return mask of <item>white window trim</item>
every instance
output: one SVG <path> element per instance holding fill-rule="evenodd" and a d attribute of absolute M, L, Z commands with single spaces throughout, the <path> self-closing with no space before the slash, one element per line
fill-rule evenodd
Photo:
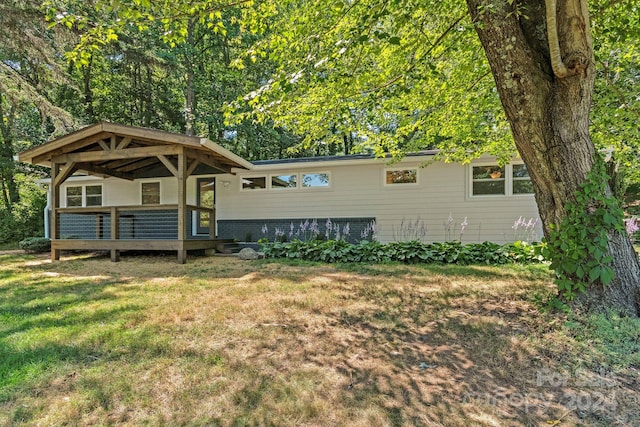
<path fill-rule="evenodd" d="M 162 190 L 162 182 L 159 180 L 144 180 L 140 182 L 139 190 L 140 199 L 139 199 L 141 207 L 142 206 L 153 206 L 156 204 L 143 204 L 143 185 L 146 184 L 158 183 L 159 193 L 159 201 L 158 205 L 162 205 L 163 201 Z"/>
<path fill-rule="evenodd" d="M 505 165 L 504 167 L 505 179 L 504 177 L 505 185 L 505 194 L 498 194 L 476 195 L 473 194 L 473 167 L 492 166 L 497 166 L 497 162 L 479 162 L 477 163 L 470 163 L 467 168 L 467 185 L 468 189 L 467 194 L 467 199 L 486 199 L 495 198 L 518 197 L 533 197 L 534 193 L 513 193 L 513 165 L 520 165 L 525 164 L 522 162 L 513 162 Z"/>
<path fill-rule="evenodd" d="M 244 192 L 251 192 L 264 191 L 268 189 L 270 182 L 270 177 L 266 175 L 260 174 L 248 174 L 239 176 L 239 191 Z M 255 189 L 248 188 L 244 188 L 243 183 L 243 179 L 250 179 L 253 178 L 265 178 L 265 188 L 253 188 Z"/>
<path fill-rule="evenodd" d="M 383 186 L 387 188 L 411 187 L 419 186 L 420 182 L 420 167 L 396 167 L 394 168 L 383 168 L 382 178 Z M 396 171 L 402 171 L 406 170 L 416 170 L 416 183 L 387 183 L 386 176 L 387 178 L 387 172 Z"/>
<path fill-rule="evenodd" d="M 84 206 L 87 206 L 87 199 L 88 197 L 86 189 L 90 186 L 93 187 L 100 187 L 100 205 L 93 205 L 90 207 L 95 207 L 104 206 L 104 188 L 102 184 L 87 184 L 83 186 L 83 200 Z M 92 197 L 94 196 L 96 195 L 92 195 Z"/>
<path fill-rule="evenodd" d="M 104 188 L 103 184 L 76 184 L 70 183 L 64 186 L 64 206 L 68 208 L 87 207 L 87 202 L 86 204 L 87 199 L 86 186 L 95 186 L 101 188 L 101 204 L 99 205 L 89 206 L 92 207 L 97 207 L 104 206 Z M 67 193 L 68 189 L 74 187 L 81 187 L 81 206 L 68 206 L 68 195 Z"/>

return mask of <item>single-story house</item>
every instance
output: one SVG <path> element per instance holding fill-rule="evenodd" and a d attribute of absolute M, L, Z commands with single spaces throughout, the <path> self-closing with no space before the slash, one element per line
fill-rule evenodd
<path fill-rule="evenodd" d="M 179 262 L 185 262 L 187 250 L 213 248 L 222 240 L 256 241 L 261 238 L 288 239 L 318 234 L 322 237 L 339 237 L 354 241 L 375 237 L 382 242 L 416 239 L 427 241 L 461 240 L 465 242 L 492 241 L 502 243 L 521 239 L 539 240 L 542 234 L 530 178 L 521 160 L 499 167 L 494 158 L 484 157 L 467 164 L 433 162 L 434 150 L 407 156 L 398 163 L 368 155 L 334 156 L 249 162 L 207 139 L 149 129 L 106 123 L 98 123 L 21 153 L 18 160 L 51 167 L 51 178 L 48 182 L 49 200 L 45 216 L 48 236 L 52 239 L 52 259 L 59 259 L 61 250 L 74 249 L 110 250 L 114 261 L 118 259 L 120 250 L 176 250 Z"/>

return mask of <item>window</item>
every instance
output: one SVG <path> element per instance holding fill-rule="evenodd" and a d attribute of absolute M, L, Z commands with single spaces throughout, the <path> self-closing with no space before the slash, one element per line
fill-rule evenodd
<path fill-rule="evenodd" d="M 266 189 L 266 177 L 242 177 L 241 180 L 243 190 L 251 190 Z"/>
<path fill-rule="evenodd" d="M 66 207 L 81 207 L 102 206 L 102 185 L 88 185 L 84 186 L 81 185 L 77 186 L 70 186 L 66 187 Z"/>
<path fill-rule="evenodd" d="M 530 194 L 534 192 L 532 183 L 526 167 L 524 164 L 512 165 L 513 192 L 513 194 Z"/>
<path fill-rule="evenodd" d="M 241 186 L 241 190 L 262 190 L 266 189 L 271 190 L 289 190 L 319 188 L 328 188 L 330 185 L 330 172 L 286 172 L 284 173 L 277 173 L 265 176 L 245 176 L 240 178 Z"/>
<path fill-rule="evenodd" d="M 82 186 L 74 186 L 66 188 L 66 207 L 83 207 L 82 200 L 83 200 L 82 193 Z"/>
<path fill-rule="evenodd" d="M 490 165 L 488 166 L 473 166 L 472 169 L 473 195 L 504 195 L 506 190 L 506 181 L 505 168 L 494 165 Z"/>
<path fill-rule="evenodd" d="M 302 173 L 301 186 L 304 188 L 312 188 L 329 187 L 329 173 Z"/>
<path fill-rule="evenodd" d="M 471 196 L 488 196 L 533 194 L 533 188 L 529 174 L 524 164 L 510 164 L 502 167 L 495 164 L 488 164 L 484 165 L 471 165 Z"/>
<path fill-rule="evenodd" d="M 160 204 L 160 182 L 147 182 L 142 184 L 141 190 L 142 196 L 142 205 Z"/>
<path fill-rule="evenodd" d="M 297 188 L 297 174 L 287 174 L 285 175 L 271 175 L 271 189 L 280 189 Z"/>
<path fill-rule="evenodd" d="M 385 185 L 408 184 L 417 184 L 418 170 L 416 169 L 397 169 L 393 170 L 385 170 Z"/>
<path fill-rule="evenodd" d="M 102 206 L 102 186 L 100 185 L 85 186 L 86 198 L 86 206 Z"/>

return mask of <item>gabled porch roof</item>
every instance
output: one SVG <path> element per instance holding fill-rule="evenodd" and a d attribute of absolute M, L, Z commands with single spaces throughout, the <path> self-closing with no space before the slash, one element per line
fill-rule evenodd
<path fill-rule="evenodd" d="M 111 260 L 118 261 L 120 250 L 177 250 L 179 263 L 184 263 L 189 249 L 215 248 L 215 209 L 186 205 L 186 183 L 189 176 L 196 175 L 227 173 L 240 169 L 249 170 L 254 169 L 252 164 L 209 140 L 202 138 L 137 127 L 102 122 L 92 125 L 19 154 L 19 161 L 51 167 L 50 208 L 51 260 L 59 260 L 61 249 L 90 249 L 111 250 Z M 62 184 L 76 172 L 86 172 L 93 175 L 114 177 L 128 180 L 174 176 L 177 181 L 177 204 L 173 206 L 154 205 L 144 207 L 145 210 L 162 209 L 165 214 L 175 215 L 176 224 L 171 231 L 176 233 L 175 239 L 142 240 L 133 233 L 123 234 L 120 229 L 124 221 L 123 211 L 141 209 L 137 207 L 106 206 L 60 209 L 60 189 Z M 95 217 L 96 235 L 94 239 L 78 239 L 60 238 L 60 216 L 66 214 L 89 215 Z M 208 240 L 190 240 L 188 234 L 189 218 L 195 211 L 208 214 L 209 227 Z M 105 230 L 108 221 L 110 230 Z M 128 213 L 129 218 L 136 215 Z"/>
<path fill-rule="evenodd" d="M 101 122 L 84 128 L 23 152 L 18 155 L 19 161 L 50 167 L 53 163 L 72 166 L 73 171 L 83 171 L 93 175 L 110 176 L 131 180 L 138 178 L 160 177 L 176 175 L 178 154 L 184 152 L 189 162 L 189 175 L 228 173 L 234 168 L 252 170 L 254 165 L 206 138 L 197 137 L 144 128 Z M 71 174 L 72 170 L 65 170 L 67 176 Z"/>

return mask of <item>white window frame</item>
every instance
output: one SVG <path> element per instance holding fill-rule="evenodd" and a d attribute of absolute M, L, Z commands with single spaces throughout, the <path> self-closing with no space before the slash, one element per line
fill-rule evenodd
<path fill-rule="evenodd" d="M 511 190 L 511 196 L 516 197 L 529 197 L 534 195 L 534 193 L 533 192 L 529 193 L 513 193 L 513 184 L 516 179 L 514 179 L 513 174 L 513 166 L 516 165 L 524 165 L 524 163 L 513 163 L 509 165 L 511 170 L 510 172 Z M 523 181 L 527 180 L 526 179 L 520 178 L 516 180 Z M 529 173 L 529 177 L 528 180 L 531 181 L 531 177 Z M 528 174 L 528 169 L 527 172 Z"/>
<path fill-rule="evenodd" d="M 394 168 L 384 168 L 382 178 L 384 187 L 390 188 L 407 187 L 414 187 L 420 184 L 420 167 L 396 167 Z M 416 172 L 416 183 L 387 183 L 387 172 L 400 171 L 408 171 L 412 170 Z"/>
<path fill-rule="evenodd" d="M 250 192 L 263 191 L 267 190 L 270 184 L 270 177 L 266 175 L 260 174 L 255 175 L 251 174 L 247 175 L 239 176 L 239 190 L 243 192 Z M 257 178 L 265 178 L 265 187 L 261 188 L 244 188 L 243 183 L 243 179 L 254 179 Z"/>
<path fill-rule="evenodd" d="M 99 187 L 100 189 L 100 204 L 94 205 L 89 206 L 92 207 L 104 206 L 103 200 L 104 198 L 104 193 L 103 195 L 104 190 L 103 185 L 99 184 L 88 184 L 84 186 L 83 187 L 84 195 L 83 200 L 84 198 L 84 205 L 88 207 L 89 207 L 87 201 L 90 197 L 94 197 L 97 195 L 88 195 L 87 190 L 88 187 Z"/>
<path fill-rule="evenodd" d="M 503 198 L 506 197 L 533 197 L 534 193 L 513 193 L 513 165 L 521 165 L 525 163 L 521 162 L 513 162 L 505 165 L 504 170 L 505 194 L 493 194 L 477 195 L 473 194 L 473 167 L 493 166 L 497 166 L 497 162 L 479 162 L 477 163 L 470 163 L 467 168 L 467 173 L 468 177 L 467 182 L 468 189 L 467 193 L 467 197 L 471 199 Z"/>
<path fill-rule="evenodd" d="M 161 205 L 163 201 L 162 192 L 162 182 L 159 180 L 147 180 L 145 181 L 141 181 L 140 184 L 140 205 L 143 206 L 152 206 Z M 159 200 L 158 204 L 150 204 L 152 203 L 147 204 L 143 203 L 143 196 L 144 198 L 143 190 L 143 186 L 146 184 L 154 184 L 157 183 L 158 185 L 158 200 Z"/>
<path fill-rule="evenodd" d="M 64 203 L 65 207 L 70 208 L 83 207 L 87 207 L 87 202 L 86 204 L 87 198 L 86 187 L 100 187 L 101 191 L 101 205 L 93 205 L 89 207 L 95 207 L 104 206 L 104 186 L 101 184 L 76 184 L 70 183 L 64 187 Z M 81 206 L 68 206 L 68 188 L 79 187 L 81 188 Z"/>

